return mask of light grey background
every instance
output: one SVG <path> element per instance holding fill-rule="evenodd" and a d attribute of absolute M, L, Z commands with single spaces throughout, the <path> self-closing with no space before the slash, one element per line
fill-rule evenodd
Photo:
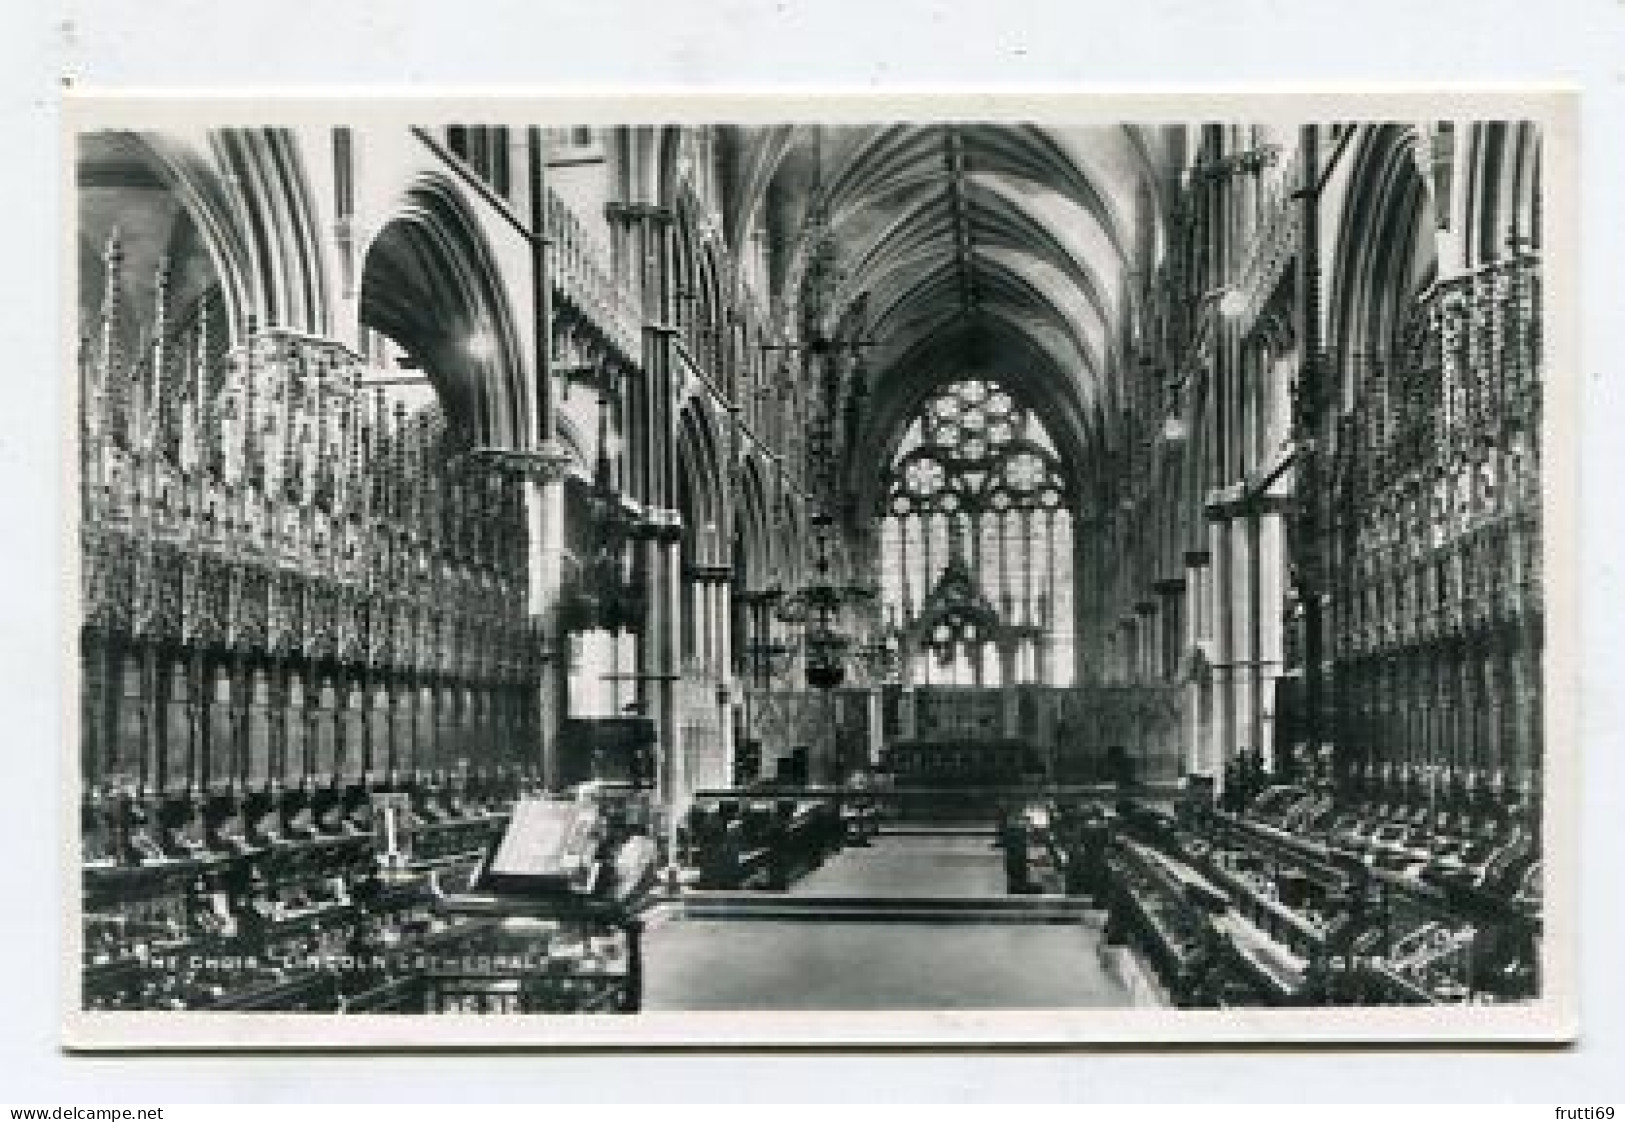
<path fill-rule="evenodd" d="M 897 0 L 611 2 L 323 0 L 154 0 L 52 4 L 0 4 L 0 135 L 6 139 L 6 238 L 0 245 L 0 359 L 8 392 L 0 418 L 1 626 L 0 904 L 0 1101 L 39 1106 L 201 1101 L 498 1099 L 950 1099 L 1523 1101 L 1563 1105 L 1625 1104 L 1625 1032 L 1621 1018 L 1621 738 L 1625 711 L 1620 560 L 1621 380 L 1625 198 L 1625 0 L 1369 0 L 1333 5 L 1317 0 L 1134 0 L 1103 6 L 1068 0 L 1006 5 Z M 812 90 L 1130 88 L 1561 82 L 1582 90 L 1583 371 L 1550 374 L 1583 376 L 1584 820 L 1581 1046 L 1560 1051 L 1130 1052 L 1047 1054 L 458 1056 L 82 1059 L 57 1053 L 59 772 L 62 655 L 74 638 L 60 616 L 61 531 L 60 230 L 57 92 L 65 74 L 82 84 L 210 91 L 244 86 L 432 94 L 435 83 L 490 89 L 648 90 L 681 86 L 797 92 Z"/>

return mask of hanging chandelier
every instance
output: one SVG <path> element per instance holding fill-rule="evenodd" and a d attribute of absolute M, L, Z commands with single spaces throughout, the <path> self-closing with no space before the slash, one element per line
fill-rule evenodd
<path fill-rule="evenodd" d="M 815 203 L 808 224 L 808 259 L 803 280 L 802 335 L 809 353 L 817 355 L 829 349 L 830 342 L 825 330 L 826 321 L 837 294 L 841 281 L 837 244 L 825 205 L 821 200 Z"/>
<path fill-rule="evenodd" d="M 845 660 L 854 643 L 840 626 L 840 614 L 846 607 L 867 602 L 873 595 L 873 590 L 865 586 L 843 583 L 835 579 L 829 554 L 828 533 L 833 521 L 821 513 L 813 518 L 817 547 L 812 580 L 784 598 L 779 605 L 778 616 L 783 622 L 805 627 L 802 646 L 808 683 L 817 689 L 828 690 L 839 686 L 845 679 Z"/>
<path fill-rule="evenodd" d="M 896 626 L 887 626 L 876 633 L 870 641 L 859 646 L 855 653 L 858 661 L 873 682 L 886 682 L 895 679 L 901 670 L 902 661 L 901 638 Z"/>
<path fill-rule="evenodd" d="M 813 138 L 813 163 L 810 188 L 810 198 L 802 233 L 805 251 L 800 287 L 800 337 L 808 355 L 822 355 L 830 349 L 832 342 L 827 328 L 845 278 L 841 266 L 839 249 L 823 174 L 823 147 L 821 130 L 814 129 Z"/>
<path fill-rule="evenodd" d="M 789 669 L 794 650 L 790 645 L 774 640 L 752 641 L 746 645 L 745 654 L 753 671 L 757 676 L 770 682 L 785 675 Z"/>
<path fill-rule="evenodd" d="M 742 652 L 754 681 L 765 685 L 789 672 L 795 649 L 764 632 L 753 637 L 745 644 Z M 776 584 L 757 592 L 742 593 L 740 597 L 747 605 L 761 605 L 770 611 L 783 598 L 783 592 Z"/>
<path fill-rule="evenodd" d="M 808 630 L 804 642 L 806 661 L 806 675 L 809 685 L 821 690 L 829 690 L 841 685 L 845 679 L 845 659 L 852 640 L 831 625 L 823 624 Z"/>

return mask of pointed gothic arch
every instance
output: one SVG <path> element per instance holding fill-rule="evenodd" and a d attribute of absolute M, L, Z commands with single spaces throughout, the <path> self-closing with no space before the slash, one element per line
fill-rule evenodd
<path fill-rule="evenodd" d="M 362 324 L 392 338 L 428 374 L 452 422 L 472 445 L 524 450 L 535 444 L 523 359 L 503 277 L 459 188 L 442 174 L 424 175 L 408 187 L 398 213 L 380 229 L 366 250 L 362 272 L 360 310 Z"/>

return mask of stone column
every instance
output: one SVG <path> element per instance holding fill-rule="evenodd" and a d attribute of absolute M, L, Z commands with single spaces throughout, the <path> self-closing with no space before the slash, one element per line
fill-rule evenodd
<path fill-rule="evenodd" d="M 1014 643 L 1005 642 L 998 645 L 997 649 L 1000 662 L 1001 686 L 1001 736 L 1011 739 L 1020 736 L 1020 697 L 1015 675 L 1016 652 Z"/>
<path fill-rule="evenodd" d="M 728 785 L 733 774 L 736 749 L 732 704 L 734 695 L 732 671 L 731 632 L 731 570 L 725 566 L 718 569 L 712 597 L 712 619 L 715 636 L 716 676 L 718 687 L 719 754 L 722 770 L 719 780 L 721 785 Z"/>
<path fill-rule="evenodd" d="M 634 645 L 634 690 L 639 712 L 655 720 L 658 734 L 659 726 L 658 693 L 658 677 L 661 671 L 661 634 L 669 614 L 662 581 L 663 556 L 653 509 L 644 508 L 642 525 L 628 547 L 637 552 L 643 580 L 645 608 L 642 631 Z M 659 761 L 657 791 L 665 791 L 665 765 Z M 665 745 L 662 740 L 657 746 L 660 761 L 664 761 Z"/>
<path fill-rule="evenodd" d="M 1457 736 L 1456 777 L 1468 790 L 1476 791 L 1483 757 L 1482 744 L 1487 699 L 1481 693 L 1481 663 L 1475 648 L 1464 641 L 1458 661 L 1458 684 L 1456 693 L 1458 731 Z"/>
<path fill-rule="evenodd" d="M 1168 679 L 1167 670 L 1171 666 L 1177 671 L 1184 650 L 1189 644 L 1190 625 L 1185 617 L 1188 611 L 1185 594 L 1187 586 L 1185 576 L 1172 576 L 1159 579 L 1153 586 L 1160 603 L 1159 653 L 1155 670 L 1157 678 L 1164 681 Z"/>
<path fill-rule="evenodd" d="M 1504 653 L 1497 641 L 1486 652 L 1483 670 L 1483 690 L 1486 704 L 1482 759 L 1480 764 L 1486 786 L 1493 791 L 1504 785 L 1502 758 L 1505 740 L 1504 709 L 1507 679 L 1503 672 Z"/>
<path fill-rule="evenodd" d="M 1544 636 L 1539 627 L 1531 625 L 1529 629 L 1528 650 L 1530 666 L 1526 695 L 1520 710 L 1527 714 L 1530 740 L 1528 754 L 1523 757 L 1523 765 L 1529 777 L 1527 787 L 1532 797 L 1537 797 L 1543 786 L 1544 732 L 1542 683 L 1542 670 L 1544 658 Z"/>
<path fill-rule="evenodd" d="M 715 595 L 718 582 L 716 575 L 708 566 L 697 583 L 694 595 L 695 610 L 697 614 L 694 624 L 697 652 L 705 677 L 715 679 L 718 675 L 718 648 L 716 628 Z"/>
<path fill-rule="evenodd" d="M 701 569 L 691 563 L 684 566 L 680 577 L 679 592 L 682 598 L 680 612 L 692 644 L 691 649 L 682 649 L 684 672 L 697 671 L 702 678 L 709 675 L 711 662 L 708 604 L 707 599 L 708 580 Z"/>
<path fill-rule="evenodd" d="M 1440 664 L 1438 650 L 1429 644 L 1418 649 L 1416 655 L 1419 668 L 1421 727 L 1420 749 L 1417 759 L 1417 775 L 1425 777 L 1442 765 L 1441 736 L 1443 711 L 1440 684 L 1444 676 L 1444 667 Z M 1420 788 L 1425 794 L 1427 787 L 1425 780 L 1419 779 Z"/>
<path fill-rule="evenodd" d="M 905 636 L 901 642 L 901 663 L 900 674 L 901 686 L 899 700 L 899 738 L 905 741 L 917 739 L 916 689 L 914 679 L 914 666 L 917 655 L 912 642 Z"/>
<path fill-rule="evenodd" d="M 1185 582 L 1183 576 L 1160 578 L 1152 586 L 1157 598 L 1157 654 L 1152 668 L 1159 696 L 1171 696 L 1179 661 L 1179 654 L 1185 644 L 1185 624 L 1182 611 Z M 1173 761 L 1173 769 L 1176 776 L 1187 772 L 1186 761 L 1185 729 L 1176 726 L 1159 729 L 1158 735 L 1163 747 L 1162 756 Z M 1190 700 L 1187 691 L 1182 691 L 1185 695 L 1185 721 L 1189 721 Z"/>
<path fill-rule="evenodd" d="M 1074 681 L 1080 684 L 1101 680 L 1105 651 L 1099 647 L 1105 640 L 1099 625 L 1099 593 L 1101 542 L 1101 520 L 1074 515 L 1072 531 L 1073 561 L 1073 585 Z M 1088 649 L 1092 642 L 1097 648 L 1092 654 Z"/>
<path fill-rule="evenodd" d="M 729 607 L 731 596 L 731 572 L 726 566 L 718 569 L 712 593 L 712 624 L 714 636 L 714 658 L 718 679 L 726 682 L 731 672 L 731 644 L 732 640 Z"/>
<path fill-rule="evenodd" d="M 882 689 L 880 685 L 871 685 L 867 692 L 867 727 L 868 731 L 867 746 L 867 756 L 870 767 L 875 768 L 881 764 L 884 744 L 883 725 L 883 708 Z"/>
<path fill-rule="evenodd" d="M 1210 565 L 1207 571 L 1209 612 L 1207 626 L 1211 641 L 1211 690 L 1212 704 L 1208 758 L 1218 789 L 1223 789 L 1226 764 L 1236 750 L 1238 742 L 1234 692 L 1236 648 L 1235 643 L 1235 604 L 1233 582 L 1236 569 L 1230 530 L 1231 512 L 1240 488 L 1222 488 L 1209 493 L 1205 506 L 1208 529 Z"/>
<path fill-rule="evenodd" d="M 677 511 L 656 509 L 649 513 L 656 532 L 649 545 L 653 556 L 651 567 L 651 636 L 653 648 L 654 707 L 661 758 L 660 790 L 673 814 L 679 814 L 685 785 L 679 683 L 681 668 L 680 638 L 681 634 L 682 572 L 680 545 L 682 522 Z"/>
<path fill-rule="evenodd" d="M 1254 539 L 1255 524 L 1249 514 L 1239 514 L 1228 520 L 1229 556 L 1230 561 L 1228 599 L 1232 607 L 1230 650 L 1232 705 L 1234 720 L 1232 751 L 1244 748 L 1255 752 L 1260 750 L 1256 696 L 1257 672 L 1254 625 L 1256 567 L 1255 563 L 1256 543 Z"/>
<path fill-rule="evenodd" d="M 557 621 L 563 558 L 564 478 L 568 457 L 558 445 L 548 445 L 527 460 L 524 499 L 529 554 L 527 570 L 527 610 L 537 639 L 548 653 L 542 662 L 538 684 L 538 744 L 530 747 L 546 784 L 551 790 L 557 777 L 557 739 L 567 699 L 567 671 L 560 645 L 563 641 Z"/>
<path fill-rule="evenodd" d="M 1136 602 L 1135 611 L 1138 618 L 1137 629 L 1140 639 L 1138 658 L 1138 674 L 1141 681 L 1150 682 L 1158 680 L 1161 676 L 1159 666 L 1161 648 L 1158 615 L 1159 606 L 1155 600 L 1147 598 Z"/>
<path fill-rule="evenodd" d="M 1268 766 L 1273 766 L 1277 753 L 1285 747 L 1278 744 L 1276 735 L 1278 684 L 1284 668 L 1284 619 L 1286 587 L 1286 530 L 1284 514 L 1286 499 L 1265 496 L 1263 508 L 1257 517 L 1257 599 L 1254 607 L 1257 643 L 1255 650 L 1259 747 Z M 1311 756 L 1318 759 L 1319 745 L 1309 745 Z"/>
<path fill-rule="evenodd" d="M 679 671 L 679 610 L 682 577 L 678 545 L 680 522 L 675 514 L 674 392 L 671 375 L 671 212 L 643 201 L 607 205 L 605 213 L 624 246 L 626 267 L 641 300 L 643 324 L 641 376 L 629 386 L 633 428 L 629 445 L 630 491 L 644 510 L 645 532 L 637 544 L 645 571 L 647 607 L 644 631 L 636 650 L 638 701 L 643 712 L 655 718 L 657 733 L 657 790 L 668 806 L 668 844 L 675 840 L 677 773 L 681 767 L 680 730 L 675 676 Z"/>
<path fill-rule="evenodd" d="M 1188 739 L 1186 755 L 1188 773 L 1216 779 L 1215 766 L 1209 751 L 1211 747 L 1212 697 L 1211 666 L 1206 662 L 1211 647 L 1209 571 L 1210 556 L 1206 550 L 1188 550 L 1183 555 L 1187 606 L 1184 641 L 1189 652 L 1200 652 L 1202 661 L 1192 664 L 1186 680 Z"/>
<path fill-rule="evenodd" d="M 1134 640 L 1134 620 L 1128 616 L 1119 616 L 1115 626 L 1116 641 L 1112 672 L 1112 684 L 1121 685 L 1130 684 L 1133 680 L 1136 657 L 1136 650 Z"/>
<path fill-rule="evenodd" d="M 189 653 L 186 665 L 190 753 L 187 766 L 190 787 L 197 791 L 207 791 L 206 773 L 207 763 L 211 752 L 212 724 L 210 712 L 213 700 L 206 654 L 199 649 Z M 308 732 L 305 739 L 305 772 L 311 773 L 315 738 Z M 310 683 L 314 681 L 314 674 L 307 677 L 305 713 L 310 714 L 315 703 Z M 87 771 L 85 778 L 89 781 L 95 773 Z"/>
<path fill-rule="evenodd" d="M 1441 799 L 1447 794 L 1451 783 L 1461 775 L 1465 715 L 1460 690 L 1462 685 L 1460 656 L 1455 644 L 1447 640 L 1440 643 L 1437 650 L 1438 676 L 1436 685 L 1437 733 L 1436 763 Z"/>

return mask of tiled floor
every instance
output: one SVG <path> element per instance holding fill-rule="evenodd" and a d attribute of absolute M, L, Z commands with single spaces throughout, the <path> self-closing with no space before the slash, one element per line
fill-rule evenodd
<path fill-rule="evenodd" d="M 674 919 L 652 926 L 646 940 L 645 1008 L 652 1010 L 808 1010 L 1034 1008 L 1085 1008 L 1129 1005 L 1129 995 L 1101 966 L 1097 952 L 1101 932 L 1094 924 L 837 921 L 813 919 Z M 1001 856 L 987 835 L 882 837 L 872 848 L 846 850 L 794 886 L 792 895 L 878 897 L 976 897 L 1005 895 Z"/>

